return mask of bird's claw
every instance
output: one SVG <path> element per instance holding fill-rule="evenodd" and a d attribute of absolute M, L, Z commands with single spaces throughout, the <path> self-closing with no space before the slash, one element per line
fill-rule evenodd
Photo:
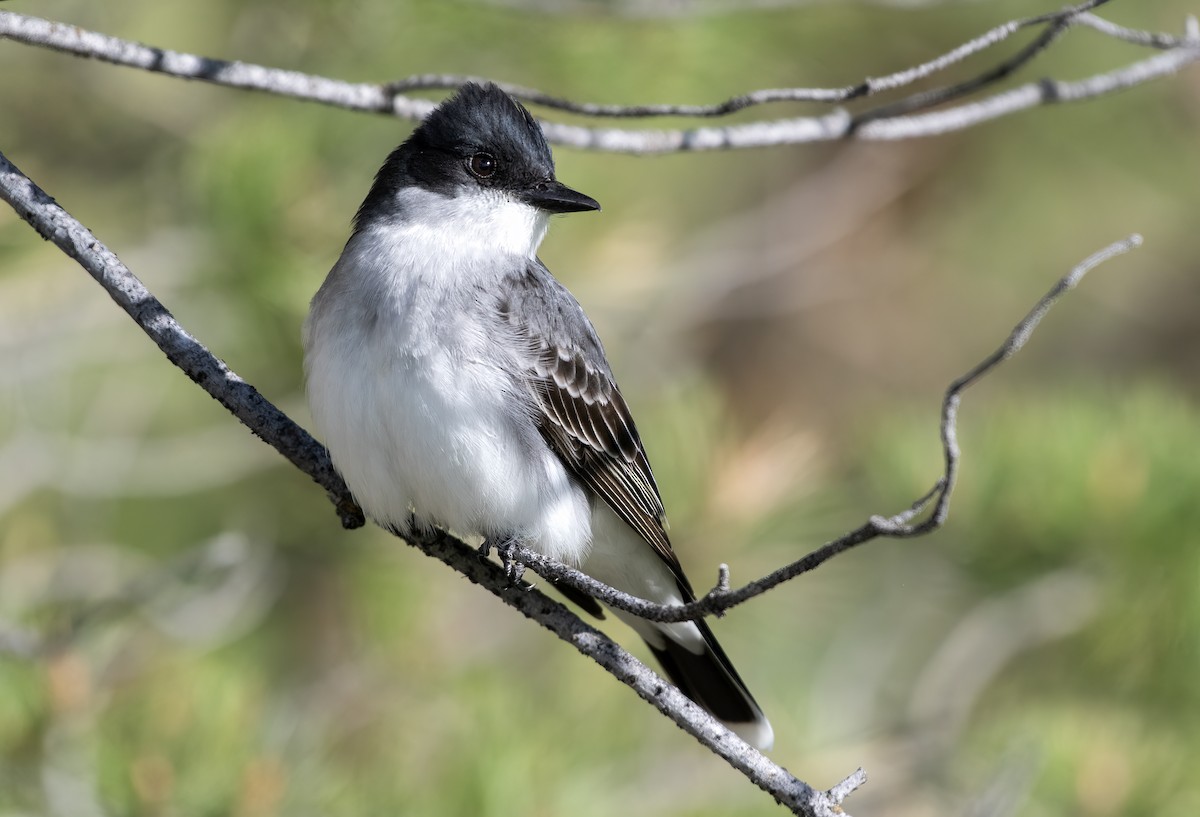
<path fill-rule="evenodd" d="M 479 550 L 481 558 L 488 558 L 494 548 L 510 584 L 510 585 L 526 590 L 531 589 L 534 585 L 523 580 L 525 565 L 516 559 L 515 554 L 517 544 L 515 540 L 511 538 L 485 539 Z"/>

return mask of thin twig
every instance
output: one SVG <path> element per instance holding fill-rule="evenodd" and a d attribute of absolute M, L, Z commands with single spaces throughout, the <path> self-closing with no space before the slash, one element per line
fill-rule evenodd
<path fill-rule="evenodd" d="M 253 431 L 326 489 L 342 515 L 344 524 L 361 524 L 361 513 L 350 498 L 321 445 L 226 366 L 189 334 L 110 250 L 0 153 L 0 196 L 40 234 L 85 268 L 166 354 L 168 358 Z M 749 745 L 642 663 L 562 605 L 534 589 L 513 586 L 503 568 L 480 559 L 476 550 L 447 534 L 438 532 L 413 544 L 428 555 L 437 558 L 590 657 L 683 729 L 794 813 L 811 817 L 832 817 L 843 812 L 832 794 L 813 789 Z M 35 651 L 38 644 L 15 632 L 0 634 L 0 650 L 19 656 Z M 848 782 L 830 790 L 843 797 Z"/>
<path fill-rule="evenodd" d="M 1050 13 L 1002 24 L 936 58 L 908 69 L 839 88 L 788 88 L 762 89 L 734 96 L 720 102 L 708 105 L 655 104 L 649 105 L 622 105 L 583 103 L 552 95 L 540 90 L 509 83 L 496 83 L 506 92 L 526 102 L 555 110 L 586 116 L 609 118 L 645 118 L 671 116 L 698 118 L 716 118 L 759 105 L 783 102 L 807 102 L 840 103 L 900 88 L 944 70 L 1007 39 L 1026 27 L 1049 24 L 1049 29 L 1057 35 L 1070 20 L 1112 0 L 1088 0 L 1083 3 Z M 416 90 L 451 90 L 471 81 L 486 81 L 484 77 L 452 74 L 419 74 L 384 85 L 392 93 Z M 1164 35 L 1153 35 L 1115 26 L 1107 31 L 1093 25 L 1111 36 L 1155 47 L 1174 47 L 1183 44 L 1181 40 L 1170 46 L 1162 46 Z M 1007 67 L 1003 74 L 1010 73 L 1044 48 L 1048 42 Z M 1092 22 L 1107 23 L 1099 18 L 1092 17 Z M 1137 38 L 1146 34 L 1146 42 Z"/>
<path fill-rule="evenodd" d="M 919 498 L 907 509 L 890 517 L 874 516 L 858 528 L 825 544 L 792 563 L 735 590 L 728 590 L 728 570 L 723 564 L 715 588 L 698 600 L 684 605 L 661 605 L 622 592 L 600 582 L 581 572 L 521 546 L 511 556 L 546 579 L 578 589 L 610 606 L 653 621 L 674 622 L 720 614 L 818 567 L 840 553 L 877 538 L 908 538 L 925 535 L 941 527 L 946 520 L 961 458 L 957 437 L 957 416 L 962 393 L 1019 351 L 1051 308 L 1093 268 L 1106 261 L 1140 246 L 1142 237 L 1134 234 L 1091 255 L 1055 284 L 1017 325 L 999 348 L 950 384 L 944 395 L 940 428 L 945 468 L 929 492 Z M 932 511 L 919 523 L 912 522 L 932 504 Z"/>
<path fill-rule="evenodd" d="M 1037 38 L 1010 58 L 977 76 L 959 83 L 915 94 L 896 102 L 879 106 L 854 118 L 850 127 L 855 130 L 868 122 L 892 118 L 926 109 L 967 96 L 1012 74 L 1051 46 L 1069 27 L 1072 17 L 1064 16 L 1053 20 Z"/>
<path fill-rule="evenodd" d="M 1082 15 L 1090 10 L 1106 3 L 1111 0 L 1087 0 L 1089 1 L 1053 12 L 1002 24 L 941 56 L 915 67 L 884 77 L 869 81 L 875 91 L 892 90 L 939 72 L 1007 39 L 1024 28 L 1048 24 L 1053 27 L 1060 23 Z"/>
<path fill-rule="evenodd" d="M 1172 49 L 1127 67 L 1074 82 L 1048 80 L 1032 83 L 973 102 L 943 110 L 870 122 L 855 131 L 859 138 L 873 140 L 895 140 L 941 134 L 964 129 L 986 121 L 1045 104 L 1081 101 L 1138 85 L 1155 78 L 1175 73 L 1185 66 L 1200 60 L 1200 44 L 1184 48 Z"/>
<path fill-rule="evenodd" d="M 997 350 L 951 384 L 945 395 L 942 408 L 941 431 L 945 468 L 936 493 L 937 499 L 930 516 L 922 523 L 915 525 L 906 524 L 898 526 L 896 535 L 911 536 L 922 535 L 943 525 L 948 515 L 950 498 L 956 482 L 961 453 L 957 438 L 957 414 L 963 392 L 1023 348 L 1044 317 L 1066 292 L 1074 288 L 1087 272 L 1104 262 L 1141 246 L 1143 238 L 1138 234 L 1112 244 L 1091 255 L 1058 281 L 1017 325 Z"/>
<path fill-rule="evenodd" d="M 720 102 L 706 105 L 661 104 L 625 105 L 579 102 L 550 94 L 540 90 L 512 83 L 495 82 L 501 89 L 524 102 L 562 112 L 601 118 L 650 118 L 661 117 L 716 118 L 759 105 L 783 102 L 808 102 L 837 103 L 867 95 L 875 90 L 871 79 L 855 85 L 836 88 L 786 88 L 762 89 L 734 96 Z M 419 74 L 384 84 L 387 90 L 394 93 L 417 90 L 453 90 L 468 82 L 492 81 L 482 76 L 454 74 Z"/>

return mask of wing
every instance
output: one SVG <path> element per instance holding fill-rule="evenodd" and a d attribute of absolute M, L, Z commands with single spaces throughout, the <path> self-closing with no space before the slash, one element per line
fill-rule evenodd
<path fill-rule="evenodd" d="M 513 276 L 500 303 L 502 318 L 527 350 L 525 380 L 541 412 L 537 419 L 541 434 L 568 469 L 650 545 L 667 564 L 685 589 L 689 589 L 667 535 L 665 513 L 656 482 L 628 407 L 615 382 L 597 334 L 575 298 L 535 259 L 521 272 Z"/>

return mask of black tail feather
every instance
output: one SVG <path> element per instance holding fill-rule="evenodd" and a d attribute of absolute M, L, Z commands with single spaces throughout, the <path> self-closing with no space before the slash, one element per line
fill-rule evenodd
<path fill-rule="evenodd" d="M 732 724 L 766 722 L 762 711 L 705 622 L 697 620 L 696 624 L 704 639 L 706 649 L 703 654 L 697 654 L 664 635 L 662 649 L 647 644 L 670 679 L 685 695 L 722 721 Z"/>

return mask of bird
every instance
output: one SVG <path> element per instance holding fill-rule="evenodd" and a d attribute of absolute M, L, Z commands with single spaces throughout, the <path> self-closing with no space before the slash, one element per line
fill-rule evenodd
<path fill-rule="evenodd" d="M 600 210 L 598 201 L 557 181 L 552 153 L 539 123 L 522 104 L 493 83 L 468 83 L 432 110 L 383 163 L 357 213 L 346 246 L 312 300 L 303 331 L 306 392 L 314 427 L 355 499 L 372 520 L 406 538 L 436 528 L 493 543 L 518 543 L 626 593 L 663 604 L 689 603 L 696 597 L 669 540 L 664 506 L 641 439 L 594 327 L 577 300 L 536 256 L 551 215 Z M 644 641 L 669 678 L 682 692 L 750 744 L 768 750 L 775 739 L 771 725 L 704 620 L 660 624 L 614 610 Z M 590 596 L 564 592 L 591 613 L 604 613 Z"/>

